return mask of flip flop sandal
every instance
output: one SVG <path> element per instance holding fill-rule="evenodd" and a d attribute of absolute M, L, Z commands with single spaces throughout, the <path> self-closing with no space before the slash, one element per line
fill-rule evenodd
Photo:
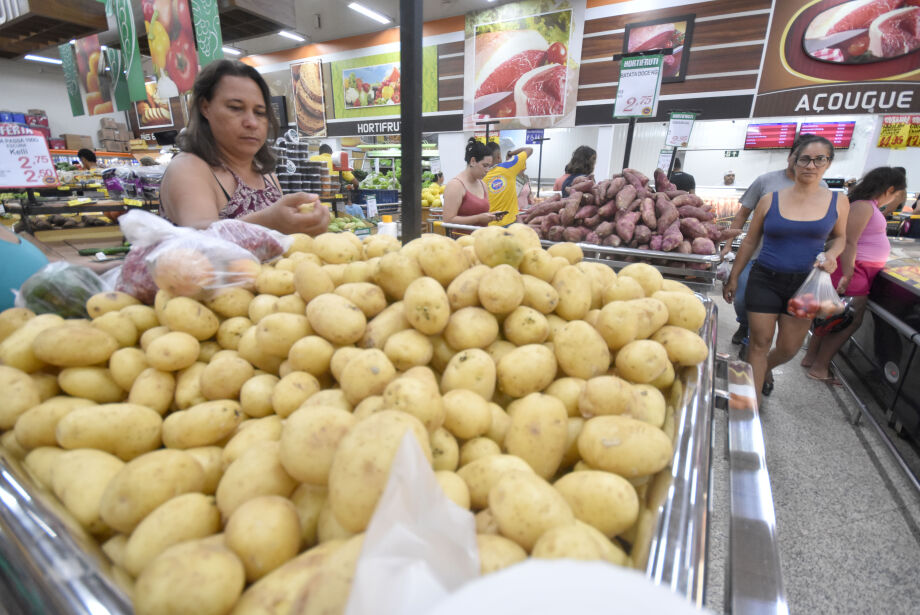
<path fill-rule="evenodd" d="M 835 386 L 842 386 L 842 383 L 832 374 L 826 377 L 822 378 L 813 375 L 806 371 L 806 376 L 810 379 L 814 380 Z"/>

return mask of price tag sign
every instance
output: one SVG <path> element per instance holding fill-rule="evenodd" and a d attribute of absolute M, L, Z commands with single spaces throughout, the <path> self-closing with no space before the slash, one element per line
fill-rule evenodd
<path fill-rule="evenodd" d="M 376 196 L 367 196 L 366 198 L 367 214 L 369 218 L 377 216 L 378 212 L 376 200 Z"/>
<path fill-rule="evenodd" d="M 435 175 L 441 172 L 442 168 L 441 167 L 441 162 L 439 158 L 435 158 L 430 161 L 430 172 Z"/>
<path fill-rule="evenodd" d="M 56 188 L 60 191 L 70 191 L 73 189 L 68 186 L 59 186 Z"/>
<path fill-rule="evenodd" d="M 661 169 L 667 173 L 670 166 L 673 153 L 673 150 L 669 148 L 665 149 L 661 149 L 658 156 L 658 164 L 657 168 Z"/>
<path fill-rule="evenodd" d="M 656 55 L 627 58 L 622 58 L 614 112 L 614 117 L 619 118 L 644 117 L 654 117 L 657 113 L 658 97 L 660 89 L 664 56 Z"/>
<path fill-rule="evenodd" d="M 59 184 L 54 166 L 44 137 L 26 127 L 10 123 L 0 123 L 0 188 L 45 187 L 53 187 Z"/>
<path fill-rule="evenodd" d="M 696 113 L 688 112 L 671 112 L 666 141 L 666 145 L 673 147 L 687 147 L 689 140 Z"/>
<path fill-rule="evenodd" d="M 907 141 L 907 147 L 920 147 L 920 115 L 911 115 L 911 122 L 909 130 L 909 135 Z"/>
<path fill-rule="evenodd" d="M 903 149 L 907 147 L 907 143 L 910 133 L 910 124 L 911 120 L 910 116 L 890 115 L 892 116 L 884 116 L 877 145 L 878 148 Z"/>
<path fill-rule="evenodd" d="M 129 206 L 138 206 L 138 207 L 143 205 L 143 201 L 138 199 L 124 198 L 123 200 L 123 204 Z"/>
<path fill-rule="evenodd" d="M 529 145 L 538 143 L 538 140 L 543 138 L 544 134 L 544 129 L 527 129 L 525 136 L 525 144 Z"/>
<path fill-rule="evenodd" d="M 97 183 L 90 183 L 85 187 L 94 189 L 101 188 L 101 184 Z"/>
<path fill-rule="evenodd" d="M 94 202 L 91 198 L 84 197 L 80 198 L 72 199 L 67 202 L 69 206 L 75 206 L 87 204 Z"/>

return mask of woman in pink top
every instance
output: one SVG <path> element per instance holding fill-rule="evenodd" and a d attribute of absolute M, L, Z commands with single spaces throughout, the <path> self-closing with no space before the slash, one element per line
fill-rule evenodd
<path fill-rule="evenodd" d="M 838 259 L 838 266 L 831 276 L 838 293 L 852 298 L 852 305 L 855 311 L 853 322 L 843 330 L 825 335 L 814 334 L 801 365 L 808 368 L 807 377 L 833 384 L 840 384 L 830 372 L 829 364 L 833 357 L 851 335 L 860 327 L 873 280 L 889 258 L 890 247 L 886 232 L 886 221 L 882 210 L 894 201 L 900 191 L 906 188 L 906 176 L 903 168 L 879 167 L 871 171 L 849 192 L 850 206 L 846 232 L 846 247 Z"/>
<path fill-rule="evenodd" d="M 467 167 L 447 183 L 443 198 L 443 222 L 466 225 L 485 226 L 491 222 L 502 218 L 506 212 L 489 212 L 489 201 L 485 186 L 482 180 L 493 163 L 492 155 L 486 145 L 471 137 L 467 144 L 465 152 Z"/>

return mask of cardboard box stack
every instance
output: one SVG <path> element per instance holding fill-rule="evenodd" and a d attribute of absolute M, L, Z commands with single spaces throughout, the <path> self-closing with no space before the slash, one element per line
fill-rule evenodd
<path fill-rule="evenodd" d="M 88 135 L 70 134 L 65 134 L 60 135 L 60 138 L 65 141 L 65 149 L 72 150 L 78 150 L 82 148 L 93 149 L 94 145 L 92 137 Z"/>
<path fill-rule="evenodd" d="M 100 127 L 97 133 L 97 139 L 100 145 L 100 149 L 107 152 L 117 152 L 126 153 L 130 151 L 128 143 L 132 136 L 125 124 L 116 122 L 113 118 L 102 118 L 100 121 Z"/>

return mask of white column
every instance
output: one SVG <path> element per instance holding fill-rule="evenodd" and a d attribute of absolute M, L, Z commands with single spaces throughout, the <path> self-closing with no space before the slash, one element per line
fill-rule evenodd
<path fill-rule="evenodd" d="M 612 160 L 614 139 L 614 125 L 598 126 L 597 142 L 595 149 L 597 153 L 597 159 L 594 172 L 595 178 L 599 180 L 608 178 L 614 173 Z"/>

